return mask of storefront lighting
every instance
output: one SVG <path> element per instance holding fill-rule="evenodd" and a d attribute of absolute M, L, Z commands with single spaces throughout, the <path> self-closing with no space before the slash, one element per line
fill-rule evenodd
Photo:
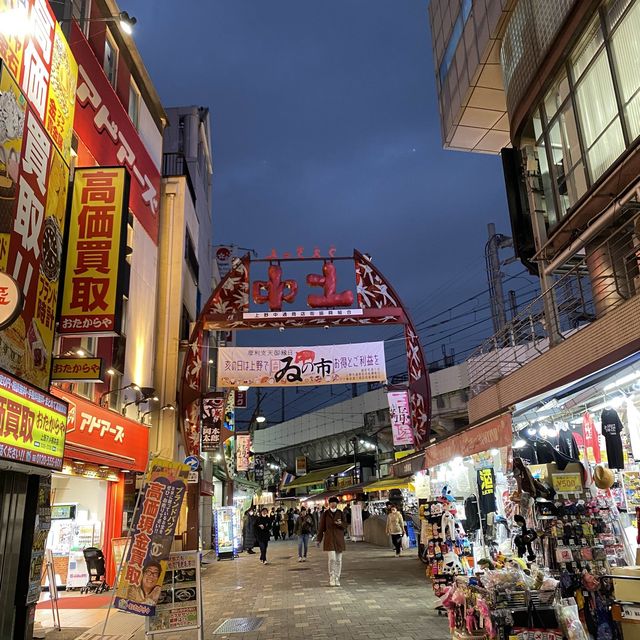
<path fill-rule="evenodd" d="M 537 433 L 537 429 L 533 427 L 529 427 L 527 430 L 527 434 L 530 436 L 532 436 L 536 434 Z"/>
<path fill-rule="evenodd" d="M 499 451 L 499 449 L 493 448 L 495 449 L 491 449 L 489 453 L 493 456 L 494 456 L 498 455 Z"/>
<path fill-rule="evenodd" d="M 559 434 L 558 433 L 557 429 L 553 428 L 549 428 L 547 431 L 547 437 L 555 437 Z"/>
<path fill-rule="evenodd" d="M 221 454 L 219 453 L 218 452 L 215 456 L 215 459 L 216 461 L 220 461 L 222 458 Z"/>
<path fill-rule="evenodd" d="M 133 27 L 137 23 L 137 19 L 135 17 L 131 16 L 125 11 L 121 11 L 119 15 L 119 24 L 122 29 L 126 34 L 131 35 L 133 31 Z"/>
<path fill-rule="evenodd" d="M 237 387 L 238 391 L 244 392 L 248 391 L 250 387 L 247 385 L 240 385 Z"/>
<path fill-rule="evenodd" d="M 549 432 L 549 428 L 544 425 L 542 426 L 541 426 L 539 430 L 539 434 L 542 438 L 546 438 Z"/>
<path fill-rule="evenodd" d="M 621 377 L 614 381 L 604 386 L 604 390 L 605 392 L 635 381 L 640 378 L 640 371 L 633 371 L 631 373 Z"/>
<path fill-rule="evenodd" d="M 526 446 L 527 444 L 525 440 L 521 438 L 514 443 L 513 448 L 522 448 Z"/>
<path fill-rule="evenodd" d="M 86 351 L 80 348 L 77 348 L 75 351 L 76 355 L 82 357 L 86 356 Z"/>
<path fill-rule="evenodd" d="M 209 359 L 208 362 L 208 364 L 212 365 L 213 363 L 214 365 L 214 361 L 213 359 Z"/>
<path fill-rule="evenodd" d="M 166 404 L 161 407 L 161 411 L 169 410 L 170 411 L 175 411 L 176 409 L 174 405 L 170 404 Z"/>
<path fill-rule="evenodd" d="M 99 465 L 99 468 L 102 469 L 109 469 L 109 466 L 107 465 Z"/>
<path fill-rule="evenodd" d="M 463 462 L 463 458 L 460 456 L 458 456 L 453 458 L 452 463 L 457 466 L 462 464 Z"/>
<path fill-rule="evenodd" d="M 116 371 L 112 368 L 108 368 L 106 372 L 109 376 L 111 376 L 115 375 Z"/>
<path fill-rule="evenodd" d="M 263 423 L 266 421 L 266 417 L 262 416 L 263 415 L 259 415 L 257 416 L 256 417 L 256 422 L 259 423 Z"/>

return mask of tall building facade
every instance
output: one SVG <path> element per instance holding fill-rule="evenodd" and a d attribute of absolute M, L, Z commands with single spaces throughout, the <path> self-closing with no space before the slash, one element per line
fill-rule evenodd
<path fill-rule="evenodd" d="M 177 406 L 183 355 L 188 347 L 192 326 L 213 290 L 214 282 L 212 252 L 212 187 L 213 169 L 209 111 L 206 107 L 188 106 L 167 109 L 169 126 L 164 130 L 161 198 L 162 210 L 160 231 L 159 274 L 157 303 L 156 388 L 161 404 Z M 200 484 L 191 485 L 188 497 L 188 518 L 184 524 L 188 548 L 209 547 L 211 542 L 212 510 L 211 494 L 212 490 L 211 465 L 205 454 L 205 462 L 200 474 Z M 169 458 L 184 459 L 186 454 L 183 440 L 177 438 L 179 411 L 164 411 L 152 432 L 152 448 Z"/>
<path fill-rule="evenodd" d="M 533 0 L 470 0 L 452 3 L 434 0 L 429 9 L 434 45 L 434 58 L 444 147 L 501 154 L 516 251 L 525 265 L 541 277 L 542 291 L 537 328 L 529 341 L 505 341 L 505 336 L 493 336 L 494 348 L 480 349 L 470 366 L 472 397 L 468 406 L 472 423 L 500 413 L 522 401 L 636 355 L 640 347 L 638 313 L 640 309 L 638 247 L 640 243 L 640 72 L 636 61 L 639 53 L 640 2 L 636 0 L 558 0 L 550 3 Z M 575 305 L 569 305 L 562 291 L 573 286 Z M 498 125 L 505 135 L 487 138 Z M 477 96 L 492 98 L 482 105 Z M 568 322 L 567 306 L 573 314 Z"/>

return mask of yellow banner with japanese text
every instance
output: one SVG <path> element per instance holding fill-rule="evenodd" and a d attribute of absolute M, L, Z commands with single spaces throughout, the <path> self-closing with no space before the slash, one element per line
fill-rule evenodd
<path fill-rule="evenodd" d="M 0 458 L 56 470 L 62 469 L 67 422 L 67 403 L 24 383 L 3 372 L 0 372 Z"/>
<path fill-rule="evenodd" d="M 122 317 L 122 277 L 124 269 L 128 216 L 129 185 L 130 181 L 128 171 L 122 167 L 94 167 L 75 169 L 64 292 L 58 332 L 64 335 L 114 335 L 120 333 Z"/>
<path fill-rule="evenodd" d="M 102 382 L 102 358 L 66 357 L 55 357 L 53 361 L 52 374 L 51 378 L 53 382 L 74 382 L 78 381 L 87 382 Z"/>

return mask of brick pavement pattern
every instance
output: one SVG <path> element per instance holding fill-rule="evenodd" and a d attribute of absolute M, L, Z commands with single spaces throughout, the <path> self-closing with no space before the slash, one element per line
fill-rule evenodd
<path fill-rule="evenodd" d="M 209 564 L 203 574 L 204 637 L 208 640 L 333 640 L 448 640 L 450 636 L 446 617 L 438 616 L 435 610 L 436 600 L 425 577 L 424 566 L 417 558 L 415 550 L 407 551 L 400 559 L 395 557 L 391 549 L 383 549 L 363 543 L 348 543 L 343 562 L 341 587 L 328 587 L 327 554 L 312 544 L 307 563 L 297 563 L 297 542 L 270 542 L 268 555 L 269 565 L 263 566 L 256 555 L 243 554 L 236 560 L 225 560 Z M 265 619 L 257 631 L 224 635 L 212 634 L 226 619 L 260 617 Z M 194 631 L 179 634 L 157 635 L 157 640 L 186 640 L 197 637 Z M 134 639 L 142 640 L 145 634 L 138 632 Z"/>

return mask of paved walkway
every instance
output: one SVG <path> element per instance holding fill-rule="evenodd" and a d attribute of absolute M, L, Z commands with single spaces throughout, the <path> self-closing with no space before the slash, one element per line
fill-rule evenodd
<path fill-rule="evenodd" d="M 344 558 L 341 588 L 328 587 L 326 554 L 312 545 L 308 562 L 297 563 L 296 541 L 270 542 L 268 566 L 261 565 L 257 555 L 251 556 L 243 553 L 238 560 L 214 562 L 206 567 L 203 576 L 205 638 L 213 640 L 329 640 L 338 637 L 342 640 L 446 640 L 450 638 L 446 618 L 438 616 L 434 610 L 435 599 L 425 578 L 424 567 L 412 550 L 400 558 L 394 558 L 392 551 L 360 543 L 349 543 Z M 262 618 L 262 624 L 256 631 L 214 635 L 214 631 L 226 620 L 234 618 Z M 188 640 L 196 637 L 196 632 L 184 632 L 179 634 L 157 635 L 157 640 Z M 144 632 L 133 624 L 132 632 L 134 640 L 143 640 Z M 118 613 L 135 623 L 139 617 Z M 63 636 L 51 634 L 46 637 L 53 640 Z"/>

